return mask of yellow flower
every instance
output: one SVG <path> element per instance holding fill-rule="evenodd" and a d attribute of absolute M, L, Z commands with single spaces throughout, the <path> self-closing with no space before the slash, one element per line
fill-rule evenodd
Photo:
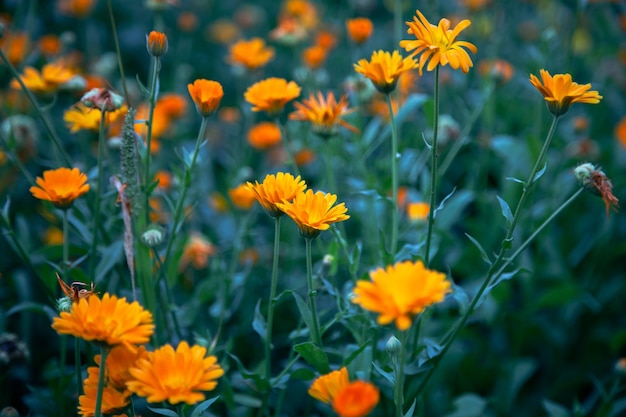
<path fill-rule="evenodd" d="M 428 203 L 422 202 L 411 202 L 406 207 L 408 218 L 413 222 L 421 222 L 427 219 L 428 215 L 429 217 L 430 206 Z"/>
<path fill-rule="evenodd" d="M 106 377 L 107 385 L 123 392 L 127 390 L 126 383 L 133 379 L 129 370 L 140 359 L 147 358 L 148 354 L 144 346 L 138 346 L 134 351 L 127 349 L 124 345 L 119 345 L 111 349 L 107 356 L 106 363 Z M 97 365 L 101 367 L 101 355 L 96 355 L 94 359 Z M 99 367 L 92 367 L 88 368 L 97 370 Z"/>
<path fill-rule="evenodd" d="M 79 103 L 64 112 L 63 119 L 72 134 L 82 130 L 88 130 L 96 132 L 100 129 L 101 110 L 96 108 L 91 109 L 80 103 Z M 124 104 L 122 107 L 114 111 L 105 113 L 105 125 L 109 125 L 122 120 L 128 111 L 128 107 Z"/>
<path fill-rule="evenodd" d="M 271 116 L 275 116 L 280 113 L 286 104 L 296 98 L 300 95 L 301 88 L 293 81 L 287 82 L 285 79 L 272 77 L 258 82 L 248 88 L 244 95 L 245 100 L 253 106 L 251 111 L 265 111 Z"/>
<path fill-rule="evenodd" d="M 41 73 L 34 68 L 30 67 L 26 67 L 21 78 L 26 87 L 34 93 L 44 94 L 54 92 L 62 85 L 68 82 L 74 76 L 73 72 L 61 64 L 53 63 L 45 65 L 42 69 Z M 21 87 L 16 79 L 11 80 L 11 88 L 16 89 L 20 89 Z"/>
<path fill-rule="evenodd" d="M 196 79 L 193 84 L 188 84 L 188 90 L 199 114 L 203 117 L 207 117 L 214 113 L 223 98 L 224 92 L 221 84 L 217 82 L 204 79 Z"/>
<path fill-rule="evenodd" d="M 417 62 L 411 57 L 402 58 L 398 51 L 391 53 L 381 50 L 373 52 L 370 61 L 363 59 L 359 60 L 354 66 L 355 71 L 370 79 L 376 88 L 383 93 L 389 93 L 395 89 L 399 77 L 405 72 L 418 67 Z"/>
<path fill-rule="evenodd" d="M 151 313 L 136 302 L 128 303 L 124 297 L 120 299 L 116 296 L 105 293 L 102 299 L 96 296 L 81 298 L 78 302 L 73 304 L 71 312 L 61 312 L 59 317 L 54 318 L 52 326 L 59 334 L 69 334 L 86 340 L 105 344 L 111 347 L 120 344 L 133 352 L 136 348 L 132 345 L 137 345 L 147 343 L 154 331 L 154 326 Z"/>
<path fill-rule="evenodd" d="M 262 150 L 269 148 L 281 142 L 282 138 L 280 130 L 276 123 L 270 122 L 260 122 L 250 129 L 247 136 L 249 144 L 257 149 Z"/>
<path fill-rule="evenodd" d="M 190 264 L 196 269 L 202 269 L 207 267 L 208 263 L 209 257 L 214 255 L 216 251 L 215 246 L 203 236 L 198 233 L 192 233 L 183 250 L 179 265 L 179 270 L 182 271 Z"/>
<path fill-rule="evenodd" d="M 218 378 L 225 373 L 219 365 L 215 356 L 204 357 L 207 352 L 206 348 L 199 346 L 190 347 L 186 341 L 181 341 L 176 350 L 168 344 L 149 354 L 147 359 L 140 359 L 130 371 L 135 380 L 127 382 L 128 389 L 140 396 L 145 397 L 149 403 L 168 401 L 171 405 L 183 402 L 192 405 L 205 399 L 205 394 L 201 391 L 211 391 L 216 387 Z"/>
<path fill-rule="evenodd" d="M 443 273 L 427 269 L 421 261 L 414 262 L 406 261 L 387 266 L 385 270 L 380 268 L 370 272 L 371 281 L 359 280 L 353 292 L 357 295 L 352 301 L 367 310 L 380 313 L 377 322 L 383 326 L 394 321 L 397 328 L 402 331 L 407 330 L 411 324 L 411 316 L 421 313 L 425 308 L 444 299 L 446 294 L 450 292 L 451 285 Z"/>
<path fill-rule="evenodd" d="M 296 195 L 292 203 L 285 199 L 282 203 L 275 204 L 294 220 L 298 227 L 301 236 L 308 238 L 315 238 L 324 230 L 329 229 L 330 224 L 346 220 L 351 217 L 346 214 L 347 210 L 345 203 L 341 203 L 333 207 L 337 199 L 336 195 L 319 191 L 315 193 L 310 189 L 305 192 L 301 192 Z"/>
<path fill-rule="evenodd" d="M 465 29 L 471 25 L 470 21 L 466 19 L 458 23 L 454 29 L 450 29 L 450 21 L 442 17 L 438 26 L 431 24 L 420 11 L 416 9 L 416 14 L 411 22 L 406 22 L 409 28 L 406 32 L 414 35 L 417 40 L 400 40 L 400 46 L 411 53 L 411 57 L 420 54 L 419 63 L 420 76 L 426 63 L 430 60 L 426 69 L 431 72 L 439 65 L 444 66 L 449 64 L 453 69 L 461 69 L 466 74 L 474 64 L 465 48 L 476 54 L 477 48 L 473 44 L 466 41 L 457 41 L 456 37 Z"/>
<path fill-rule="evenodd" d="M 151 56 L 158 57 L 162 56 L 166 54 L 168 50 L 168 40 L 166 35 L 161 32 L 152 31 L 146 36 L 146 40 L 147 48 L 148 52 Z"/>
<path fill-rule="evenodd" d="M 341 417 L 365 417 L 372 411 L 379 401 L 379 391 L 374 385 L 368 382 L 357 380 L 339 390 L 334 397 L 332 404 L 334 411 Z"/>
<path fill-rule="evenodd" d="M 541 69 L 540 73 L 542 80 L 540 81 L 535 75 L 531 74 L 530 79 L 531 84 L 543 95 L 549 110 L 553 115 L 558 116 L 565 114 L 573 103 L 582 103 L 597 104 L 603 97 L 599 95 L 598 91 L 589 91 L 592 84 L 587 84 L 581 85 L 573 82 L 570 74 L 556 74 L 552 77 L 547 70 Z"/>
<path fill-rule="evenodd" d="M 84 384 L 83 388 L 84 394 L 79 397 L 79 404 L 78 409 L 80 414 L 85 417 L 93 417 L 95 414 L 95 408 L 99 376 L 99 367 L 88 367 L 88 378 L 84 380 Z M 102 414 L 113 414 L 127 407 L 130 402 L 130 397 L 132 394 L 129 390 L 125 389 L 120 390 L 113 386 L 107 383 L 103 389 L 102 395 L 101 410 Z"/>
<path fill-rule="evenodd" d="M 316 379 L 308 390 L 309 395 L 318 400 L 326 403 L 331 404 L 339 391 L 350 384 L 349 379 L 348 371 L 346 367 L 342 367 L 342 368 L 321 376 Z"/>
<path fill-rule="evenodd" d="M 321 92 L 317 93 L 317 100 L 312 93 L 308 99 L 304 99 L 302 103 L 296 102 L 293 106 L 298 110 L 290 114 L 289 119 L 293 120 L 310 121 L 312 125 L 312 131 L 324 138 L 328 138 L 337 133 L 337 128 L 339 124 L 353 132 L 358 133 L 358 129 L 341 119 L 342 116 L 350 113 L 354 110 L 347 110 L 348 105 L 347 98 L 343 95 L 338 103 L 331 91 L 325 99 Z"/>
<path fill-rule="evenodd" d="M 255 202 L 256 198 L 255 194 L 247 184 L 241 184 L 234 188 L 228 190 L 228 193 L 231 200 L 236 207 L 243 210 L 249 210 Z"/>
<path fill-rule="evenodd" d="M 247 182 L 247 184 L 253 191 L 257 200 L 271 217 L 281 217 L 284 213 L 277 205 L 285 201 L 290 201 L 299 193 L 304 191 L 306 187 L 305 181 L 299 176 L 294 178 L 292 174 L 288 173 L 278 172 L 276 175 L 268 174 L 260 185 L 256 180 L 254 184 Z"/>
<path fill-rule="evenodd" d="M 33 186 L 29 189 L 33 196 L 39 199 L 49 201 L 59 207 L 67 207 L 72 204 L 74 200 L 89 191 L 89 184 L 87 184 L 87 176 L 76 168 L 59 168 L 57 169 L 44 171 L 43 178 L 37 177 L 36 182 L 37 186 Z"/>
<path fill-rule="evenodd" d="M 227 60 L 232 64 L 244 66 L 247 70 L 254 70 L 267 64 L 274 56 L 274 49 L 266 46 L 265 41 L 260 38 L 253 38 L 249 41 L 241 40 L 230 47 L 230 54 Z"/>
<path fill-rule="evenodd" d="M 367 18 L 361 17 L 346 20 L 346 27 L 349 37 L 357 44 L 361 44 L 365 42 L 371 35 L 373 31 L 373 24 L 371 20 Z"/>

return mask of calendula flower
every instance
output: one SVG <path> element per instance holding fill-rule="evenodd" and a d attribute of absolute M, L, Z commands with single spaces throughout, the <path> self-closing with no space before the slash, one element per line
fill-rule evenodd
<path fill-rule="evenodd" d="M 379 390 L 371 383 L 359 380 L 353 382 L 339 390 L 332 401 L 333 410 L 337 413 L 339 417 L 365 417 L 372 411 L 379 401 Z"/>
<path fill-rule="evenodd" d="M 127 390 L 126 383 L 133 379 L 129 371 L 139 359 L 145 359 L 149 355 L 144 346 L 138 346 L 131 351 L 122 345 L 118 345 L 111 349 L 107 356 L 106 363 L 106 371 L 105 373 L 107 385 L 123 392 Z M 98 367 L 91 367 L 88 370 L 94 369 L 97 376 L 97 371 L 99 366 L 102 366 L 101 361 L 101 355 L 97 355 L 93 358 Z"/>
<path fill-rule="evenodd" d="M 411 202 L 406 206 L 407 215 L 410 221 L 420 223 L 418 222 L 422 222 L 428 218 L 430 209 L 430 204 L 423 202 Z"/>
<path fill-rule="evenodd" d="M 99 374 L 99 367 L 88 367 L 88 378 L 84 380 L 83 390 L 84 394 L 79 397 L 79 402 L 78 411 L 84 417 L 93 417 L 95 413 L 96 400 L 98 388 Z M 106 415 L 113 414 L 122 410 L 129 405 L 132 392 L 125 388 L 121 390 L 107 383 L 103 387 L 101 406 L 101 413 Z"/>
<path fill-rule="evenodd" d="M 32 67 L 26 67 L 21 77 L 22 81 L 28 89 L 35 93 L 42 94 L 52 93 L 57 90 L 60 86 L 69 82 L 75 74 L 65 66 L 57 63 L 45 64 L 41 72 Z M 20 89 L 21 87 L 19 83 L 16 79 L 12 79 L 10 86 L 14 89 Z"/>
<path fill-rule="evenodd" d="M 574 174 L 583 187 L 587 190 L 596 195 L 601 196 L 605 205 L 607 219 L 609 216 L 611 207 L 615 212 L 619 206 L 619 201 L 612 193 L 613 185 L 611 181 L 601 169 L 590 163 L 583 163 L 575 168 Z"/>
<path fill-rule="evenodd" d="M 96 108 L 89 108 L 79 102 L 77 105 L 73 106 L 64 112 L 63 119 L 72 134 L 82 130 L 89 130 L 95 132 L 99 131 L 101 118 L 101 111 Z M 124 104 L 118 110 L 105 112 L 105 125 L 108 126 L 122 121 L 128 111 L 128 107 Z"/>
<path fill-rule="evenodd" d="M 308 391 L 309 395 L 318 400 L 325 403 L 331 404 L 337 393 L 350 384 L 347 367 L 342 367 L 342 368 L 316 378 Z"/>
<path fill-rule="evenodd" d="M 24 32 L 6 32 L 0 38 L 0 47 L 7 57 L 10 63 L 16 66 L 20 64 L 31 49 L 31 40 L 29 34 Z"/>
<path fill-rule="evenodd" d="M 315 238 L 324 230 L 329 229 L 331 224 L 349 219 L 351 217 L 346 214 L 347 210 L 344 202 L 334 206 L 337 199 L 336 195 L 319 191 L 315 193 L 310 189 L 305 192 L 301 192 L 296 195 L 291 203 L 287 199 L 275 205 L 292 218 L 298 227 L 300 235 L 306 238 Z"/>
<path fill-rule="evenodd" d="M 87 183 L 87 176 L 76 168 L 59 168 L 57 169 L 44 171 L 43 178 L 37 177 L 36 182 L 37 186 L 33 186 L 29 189 L 33 196 L 39 199 L 52 202 L 54 205 L 62 208 L 70 206 L 74 200 L 88 192 L 90 187 Z"/>
<path fill-rule="evenodd" d="M 356 72 L 361 74 L 368 78 L 380 92 L 387 94 L 394 90 L 400 76 L 404 73 L 418 67 L 417 62 L 411 57 L 403 58 L 397 50 L 391 53 L 381 50 L 373 52 L 370 61 L 363 59 L 359 60 L 357 64 L 353 64 Z"/>
<path fill-rule="evenodd" d="M 438 66 L 450 65 L 454 69 L 460 69 L 466 74 L 473 65 L 471 58 L 466 49 L 474 53 L 478 52 L 476 46 L 466 41 L 456 41 L 457 36 L 472 23 L 466 19 L 457 24 L 454 29 L 450 29 L 450 21 L 443 17 L 437 26 L 430 23 L 418 9 L 415 15 L 412 22 L 406 22 L 408 27 L 407 33 L 414 35 L 416 40 L 400 40 L 400 46 L 411 53 L 411 56 L 420 55 L 419 62 L 420 76 L 425 66 L 428 61 L 427 71 L 432 71 Z"/>
<path fill-rule="evenodd" d="M 192 233 L 186 244 L 185 244 L 179 265 L 179 270 L 183 271 L 190 263 L 194 269 L 202 269 L 207 267 L 209 258 L 216 253 L 216 248 L 212 243 L 199 233 Z"/>
<path fill-rule="evenodd" d="M 367 18 L 361 17 L 346 20 L 346 26 L 347 32 L 351 40 L 357 44 L 361 44 L 365 42 L 371 35 L 373 31 L 373 24 L 371 20 Z"/>
<path fill-rule="evenodd" d="M 221 84 L 215 81 L 203 79 L 196 79 L 193 84 L 188 84 L 188 90 L 199 114 L 203 117 L 207 117 L 214 113 L 223 98 L 224 92 Z"/>
<path fill-rule="evenodd" d="M 262 150 L 267 149 L 281 142 L 282 138 L 280 130 L 276 123 L 270 122 L 260 122 L 251 128 L 248 133 L 247 138 L 250 145 L 257 149 Z"/>
<path fill-rule="evenodd" d="M 300 176 L 296 177 L 289 173 L 278 172 L 276 175 L 268 174 L 260 185 L 256 180 L 254 184 L 248 182 L 247 184 L 253 191 L 257 200 L 271 217 L 280 217 L 285 213 L 277 206 L 284 201 L 290 201 L 299 193 L 304 191 L 306 187 L 306 183 Z"/>
<path fill-rule="evenodd" d="M 320 68 L 325 62 L 328 55 L 328 50 L 322 46 L 316 45 L 306 48 L 302 53 L 302 60 L 306 67 L 312 70 Z"/>
<path fill-rule="evenodd" d="M 356 296 L 351 300 L 366 310 L 372 311 L 380 314 L 377 320 L 378 324 L 385 325 L 394 322 L 397 328 L 403 332 L 411 326 L 411 316 L 419 314 L 428 306 L 443 301 L 446 294 L 450 292 L 451 285 L 444 274 L 436 271 L 427 269 L 421 261 L 414 262 L 410 261 L 405 261 L 388 266 L 384 269 L 380 268 L 370 272 L 371 281 L 359 280 L 354 290 Z"/>
<path fill-rule="evenodd" d="M 57 5 L 59 10 L 63 14 L 81 18 L 89 14 L 96 4 L 96 0 L 59 0 Z"/>
<path fill-rule="evenodd" d="M 81 299 L 74 304 L 70 312 L 62 312 L 59 317 L 54 317 L 52 327 L 60 334 L 69 334 L 86 340 L 104 344 L 110 347 L 121 344 L 131 351 L 136 349 L 134 345 L 147 343 L 154 332 L 154 326 L 151 313 L 136 302 L 128 303 L 124 297 L 120 299 L 116 296 L 105 293 L 101 300 L 97 295 Z"/>
<path fill-rule="evenodd" d="M 249 87 L 246 91 L 244 95 L 245 100 L 253 106 L 251 111 L 265 111 L 271 116 L 275 116 L 279 114 L 287 103 L 298 97 L 300 94 L 301 88 L 293 81 L 288 82 L 282 78 L 273 77 L 258 82 Z"/>
<path fill-rule="evenodd" d="M 168 41 L 167 37 L 164 33 L 155 31 L 151 31 L 146 37 L 146 46 L 149 54 L 154 57 L 158 57 L 162 56 L 166 54 L 168 50 Z"/>
<path fill-rule="evenodd" d="M 252 206 L 256 200 L 256 195 L 252 189 L 246 184 L 241 184 L 236 187 L 228 190 L 228 193 L 231 200 L 236 207 L 243 210 L 249 210 Z"/>
<path fill-rule="evenodd" d="M 148 402 L 153 403 L 167 401 L 171 404 L 177 404 L 183 402 L 192 405 L 205 399 L 204 391 L 212 391 L 217 385 L 217 380 L 225 373 L 218 363 L 215 356 L 205 356 L 207 352 L 206 348 L 199 346 L 190 347 L 186 341 L 181 341 L 176 350 L 168 344 L 149 354 L 146 359 L 139 359 L 130 371 L 135 380 L 127 382 L 128 389 L 138 395 L 146 398 Z"/>
<path fill-rule="evenodd" d="M 234 44 L 230 48 L 229 55 L 227 59 L 229 63 L 242 66 L 249 70 L 254 70 L 264 66 L 274 57 L 274 49 L 266 45 L 264 40 L 260 38 L 253 38 L 248 41 L 242 40 Z"/>
<path fill-rule="evenodd" d="M 626 117 L 623 117 L 618 123 L 614 129 L 615 137 L 621 145 L 622 147 L 626 148 Z"/>
<path fill-rule="evenodd" d="M 320 91 L 316 97 L 312 94 L 300 103 L 296 102 L 294 106 L 297 110 L 289 115 L 289 119 L 294 120 L 307 121 L 311 122 L 313 132 L 324 138 L 327 138 L 337 133 L 338 127 L 340 125 L 353 132 L 358 133 L 358 129 L 341 119 L 341 117 L 352 112 L 354 110 L 347 110 L 348 104 L 346 96 L 342 96 L 338 103 L 336 100 L 334 94 L 330 91 L 325 98 Z"/>
<path fill-rule="evenodd" d="M 547 70 L 540 69 L 541 82 L 535 75 L 531 74 L 530 79 L 531 84 L 543 95 L 549 110 L 553 115 L 558 116 L 566 113 L 572 104 L 577 103 L 582 103 L 597 104 L 603 97 L 599 95 L 598 91 L 590 90 L 592 84 L 587 84 L 581 85 L 573 82 L 570 74 L 556 74 L 552 77 Z"/>

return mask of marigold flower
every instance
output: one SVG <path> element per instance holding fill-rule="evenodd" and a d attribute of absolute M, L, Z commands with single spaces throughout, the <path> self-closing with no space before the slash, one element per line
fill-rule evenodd
<path fill-rule="evenodd" d="M 1 37 L 0 38 L 0 47 L 7 57 L 10 63 L 16 66 L 22 62 L 29 51 L 31 47 L 31 41 L 28 33 L 10 32 Z"/>
<path fill-rule="evenodd" d="M 304 99 L 302 103 L 296 102 L 294 106 L 297 110 L 289 115 L 289 119 L 294 120 L 307 121 L 311 122 L 313 132 L 324 138 L 328 138 L 337 133 L 338 125 L 342 126 L 353 132 L 358 133 L 358 129 L 341 119 L 342 116 L 350 113 L 354 110 L 347 110 L 348 104 L 346 96 L 342 96 L 338 103 L 336 100 L 333 92 L 329 92 L 326 98 L 319 91 L 316 98 L 312 93 L 308 99 Z"/>
<path fill-rule="evenodd" d="M 286 199 L 281 203 L 276 204 L 278 208 L 282 210 L 293 219 L 298 227 L 300 235 L 306 238 L 316 238 L 322 231 L 330 228 L 330 224 L 346 220 L 351 217 L 346 214 L 347 210 L 343 202 L 335 206 L 334 205 L 337 199 L 336 195 L 319 191 L 315 193 L 310 189 L 305 192 L 301 192 L 296 195 L 291 203 Z"/>
<path fill-rule="evenodd" d="M 256 195 L 252 189 L 246 184 L 241 184 L 236 187 L 228 190 L 228 193 L 231 200 L 236 207 L 243 210 L 249 210 L 252 206 L 256 200 Z"/>
<path fill-rule="evenodd" d="M 148 354 L 144 346 L 137 346 L 134 350 L 130 350 L 122 345 L 117 345 L 111 349 L 106 358 L 106 368 L 105 373 L 107 385 L 112 387 L 122 392 L 127 390 L 126 383 L 133 379 L 129 371 L 132 366 L 140 359 L 147 358 Z M 88 370 L 95 370 L 97 375 L 98 368 L 101 364 L 101 355 L 96 355 L 94 359 L 98 367 L 89 367 Z"/>
<path fill-rule="evenodd" d="M 249 87 L 246 91 L 244 95 L 245 100 L 253 106 L 252 111 L 256 112 L 261 111 L 265 111 L 271 116 L 275 116 L 279 114 L 287 103 L 300 96 L 301 88 L 293 81 L 287 82 L 285 79 L 273 77 L 258 82 Z"/>
<path fill-rule="evenodd" d="M 229 63 L 243 66 L 249 70 L 255 70 L 267 64 L 274 56 L 274 49 L 266 45 L 264 40 L 260 38 L 253 38 L 248 41 L 242 40 L 234 44 L 230 48 L 229 55 L 227 59 Z"/>
<path fill-rule="evenodd" d="M 199 233 L 192 233 L 184 247 L 179 266 L 179 270 L 183 271 L 190 263 L 194 269 L 202 269 L 208 266 L 209 257 L 214 255 L 216 251 L 215 247 L 212 243 Z"/>
<path fill-rule="evenodd" d="M 615 136 L 618 141 L 621 145 L 621 146 L 626 148 L 626 117 L 623 117 L 618 123 L 615 128 Z"/>
<path fill-rule="evenodd" d="M 314 151 L 308 148 L 304 148 L 296 152 L 294 156 L 294 161 L 297 166 L 303 166 L 311 163 L 315 160 L 317 155 Z"/>
<path fill-rule="evenodd" d="M 331 404 L 338 392 L 350 384 L 347 367 L 342 367 L 342 368 L 316 378 L 308 391 L 309 395 L 318 400 L 325 403 Z"/>
<path fill-rule="evenodd" d="M 299 193 L 303 192 L 306 187 L 306 183 L 300 176 L 296 177 L 289 173 L 278 172 L 276 175 L 268 174 L 260 185 L 256 180 L 254 184 L 247 182 L 247 184 L 253 191 L 257 200 L 271 217 L 280 217 L 285 213 L 277 206 L 285 201 L 290 201 Z"/>
<path fill-rule="evenodd" d="M 60 334 L 69 334 L 86 340 L 105 344 L 111 347 L 121 344 L 131 351 L 136 351 L 134 345 L 147 343 L 154 332 L 154 326 L 151 313 L 136 302 L 128 303 L 124 297 L 120 299 L 116 296 L 105 293 L 101 300 L 97 295 L 81 299 L 73 305 L 71 312 L 61 312 L 59 317 L 54 317 L 52 327 Z"/>
<path fill-rule="evenodd" d="M 62 14 L 68 15 L 76 17 L 84 17 L 91 12 L 94 7 L 96 3 L 94 0 L 60 0 L 58 4 L 58 8 Z"/>
<path fill-rule="evenodd" d="M 146 37 L 146 46 L 149 54 L 154 57 L 158 57 L 162 56 L 166 54 L 168 50 L 168 41 L 167 37 L 164 33 L 155 31 L 151 31 Z"/>
<path fill-rule="evenodd" d="M 406 207 L 408 218 L 413 222 L 421 222 L 427 219 L 430 211 L 430 204 L 423 202 L 411 202 Z"/>
<path fill-rule="evenodd" d="M 316 45 L 306 48 L 302 53 L 302 60 L 306 66 L 310 69 L 314 70 L 320 68 L 325 62 L 328 55 L 328 50 L 322 46 Z"/>
<path fill-rule="evenodd" d="M 357 64 L 353 64 L 356 72 L 361 74 L 368 78 L 380 92 L 387 94 L 394 90 L 399 77 L 405 72 L 418 67 L 417 62 L 411 57 L 403 58 L 397 50 L 391 53 L 381 50 L 372 53 L 370 61 L 363 59 L 359 60 Z"/>
<path fill-rule="evenodd" d="M 380 325 L 385 325 L 394 321 L 397 328 L 402 331 L 407 330 L 411 324 L 411 316 L 419 314 L 427 307 L 435 303 L 441 302 L 450 291 L 451 285 L 446 279 L 446 275 L 436 271 L 427 269 L 421 261 L 414 262 L 406 261 L 388 266 L 384 269 L 380 268 L 370 272 L 371 281 L 359 280 L 353 292 L 357 295 L 351 302 L 358 304 L 363 308 L 380 314 L 377 320 Z"/>
<path fill-rule="evenodd" d="M 224 92 L 221 84 L 217 82 L 204 79 L 196 79 L 193 84 L 188 84 L 188 90 L 199 114 L 203 117 L 207 117 L 214 113 L 223 98 Z"/>
<path fill-rule="evenodd" d="M 471 25 L 470 21 L 466 19 L 458 23 L 454 29 L 450 29 L 450 21 L 443 17 L 437 26 L 430 23 L 418 9 L 411 22 L 406 22 L 408 27 L 407 33 L 414 35 L 416 40 L 401 40 L 399 45 L 407 51 L 412 51 L 411 56 L 421 54 L 419 60 L 419 71 L 421 76 L 424 67 L 428 61 L 427 71 L 432 71 L 439 65 L 444 66 L 449 64 L 454 69 L 461 69 L 466 74 L 473 65 L 471 58 L 465 48 L 474 53 L 478 52 L 476 46 L 466 41 L 457 41 L 456 37 L 465 29 Z"/>
<path fill-rule="evenodd" d="M 42 54 L 48 57 L 56 56 L 60 52 L 62 48 L 62 44 L 58 36 L 50 34 L 51 35 L 45 35 L 40 38 L 37 43 L 37 47 Z"/>
<path fill-rule="evenodd" d="M 33 196 L 39 199 L 49 201 L 61 208 L 70 206 L 74 200 L 88 192 L 90 187 L 87 183 L 87 176 L 76 168 L 59 168 L 57 169 L 44 171 L 43 178 L 37 177 L 36 182 L 37 186 L 33 186 L 29 189 Z"/>
<path fill-rule="evenodd" d="M 530 83 L 543 95 L 549 110 L 553 115 L 558 116 L 565 114 L 573 103 L 582 103 L 597 104 L 603 97 L 599 95 L 598 91 L 590 90 L 592 84 L 587 84 L 581 85 L 572 81 L 571 74 L 556 74 L 552 77 L 547 70 L 540 69 L 541 82 L 534 74 L 530 74 Z"/>
<path fill-rule="evenodd" d="M 167 401 L 171 404 L 177 404 L 183 402 L 192 405 L 205 399 L 205 394 L 201 391 L 212 391 L 217 385 L 217 379 L 225 373 L 217 362 L 217 358 L 213 355 L 206 357 L 207 349 L 198 345 L 190 347 L 186 341 L 181 341 L 176 350 L 168 344 L 149 354 L 147 359 L 139 359 L 129 373 L 136 379 L 127 383 L 129 390 L 145 398 L 151 403 Z"/>
<path fill-rule="evenodd" d="M 334 397 L 332 404 L 334 411 L 341 417 L 365 417 L 372 411 L 379 401 L 379 390 L 371 383 L 359 380 L 351 383 L 340 390 Z"/>
<path fill-rule="evenodd" d="M 62 64 L 51 63 L 45 65 L 42 69 L 41 73 L 34 68 L 30 67 L 26 67 L 21 77 L 22 81 L 27 88 L 33 92 L 39 94 L 46 94 L 56 91 L 60 86 L 69 82 L 75 74 Z M 12 79 L 10 86 L 14 89 L 20 89 L 21 87 L 19 83 L 16 79 Z"/>
<path fill-rule="evenodd" d="M 326 30 L 321 30 L 316 34 L 315 41 L 315 45 L 323 48 L 328 51 L 332 49 L 336 46 L 337 42 L 337 37 L 333 32 Z"/>
<path fill-rule="evenodd" d="M 88 130 L 96 132 L 99 130 L 101 118 L 101 111 L 96 108 L 91 109 L 80 103 L 64 111 L 63 119 L 72 134 L 82 130 Z M 124 105 L 117 110 L 111 112 L 107 111 L 105 114 L 105 125 L 110 125 L 117 122 L 121 122 L 128 111 L 128 107 Z"/>
<path fill-rule="evenodd" d="M 80 414 L 84 417 L 93 417 L 95 414 L 95 409 L 99 377 L 99 367 L 88 367 L 88 378 L 84 380 L 83 390 L 84 394 L 79 397 L 79 404 L 78 409 Z M 102 395 L 101 410 L 101 414 L 113 414 L 127 407 L 130 402 L 130 397 L 132 393 L 126 389 L 121 390 L 107 383 L 104 387 Z"/>
<path fill-rule="evenodd" d="M 371 20 L 367 18 L 363 17 L 356 17 L 358 18 L 350 19 L 346 20 L 346 26 L 347 32 L 351 40 L 357 44 L 361 44 L 365 42 L 371 35 L 373 31 L 373 24 Z"/>
<path fill-rule="evenodd" d="M 270 122 L 260 122 L 251 128 L 248 133 L 247 138 L 250 145 L 257 149 L 262 150 L 269 148 L 281 142 L 282 138 L 280 130 L 276 123 Z"/>

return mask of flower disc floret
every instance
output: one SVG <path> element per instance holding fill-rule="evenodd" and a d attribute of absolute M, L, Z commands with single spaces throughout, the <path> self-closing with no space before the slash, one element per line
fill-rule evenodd
<path fill-rule="evenodd" d="M 412 316 L 419 314 L 428 306 L 443 301 L 446 294 L 451 291 L 451 285 L 445 274 L 426 268 L 422 262 L 405 261 L 388 266 L 384 269 L 380 268 L 370 272 L 371 281 L 363 280 L 358 281 L 354 291 L 356 296 L 351 300 L 366 310 L 381 314 L 376 318 L 379 324 L 384 325 L 394 322 L 397 328 L 402 331 L 407 330 L 411 325 Z"/>
<path fill-rule="evenodd" d="M 36 182 L 37 186 L 33 186 L 29 189 L 33 196 L 39 199 L 49 201 L 55 205 L 62 208 L 70 206 L 73 202 L 76 199 L 89 191 L 90 187 L 87 183 L 87 176 L 76 168 L 59 168 L 57 169 L 44 171 L 43 178 L 37 177 Z"/>
<path fill-rule="evenodd" d="M 293 174 L 280 172 L 275 175 L 271 174 L 266 175 L 261 185 L 256 180 L 254 184 L 248 182 L 247 184 L 253 191 L 257 200 L 271 217 L 279 217 L 283 215 L 283 210 L 277 206 L 284 201 L 290 201 L 299 193 L 303 192 L 306 187 L 305 181 L 299 176 L 294 178 Z"/>
<path fill-rule="evenodd" d="M 569 74 L 556 74 L 552 77 L 548 71 L 540 69 L 541 82 L 534 74 L 530 74 L 530 82 L 543 96 L 551 113 L 556 116 L 559 116 L 566 113 L 572 104 L 579 103 L 597 104 L 603 97 L 599 95 L 598 91 L 590 90 L 592 84 L 586 84 L 582 85 L 572 81 L 572 76 Z"/>

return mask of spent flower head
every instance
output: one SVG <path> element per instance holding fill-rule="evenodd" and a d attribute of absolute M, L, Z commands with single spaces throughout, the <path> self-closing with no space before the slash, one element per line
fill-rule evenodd
<path fill-rule="evenodd" d="M 598 91 L 590 90 L 592 84 L 586 84 L 582 85 L 572 81 L 572 77 L 569 73 L 563 74 L 556 74 L 552 76 L 544 69 L 540 70 L 541 81 L 533 74 L 530 75 L 530 83 L 543 95 L 549 110 L 553 115 L 558 116 L 565 114 L 569 109 L 572 104 L 577 103 L 597 104 L 603 97 L 599 95 Z"/>
<path fill-rule="evenodd" d="M 583 163 L 575 168 L 574 174 L 579 182 L 584 188 L 592 193 L 601 197 L 605 205 L 607 219 L 609 216 L 611 207 L 615 211 L 617 211 L 619 204 L 619 200 L 613 195 L 612 191 L 613 185 L 611 181 L 601 169 L 590 163 Z"/>

